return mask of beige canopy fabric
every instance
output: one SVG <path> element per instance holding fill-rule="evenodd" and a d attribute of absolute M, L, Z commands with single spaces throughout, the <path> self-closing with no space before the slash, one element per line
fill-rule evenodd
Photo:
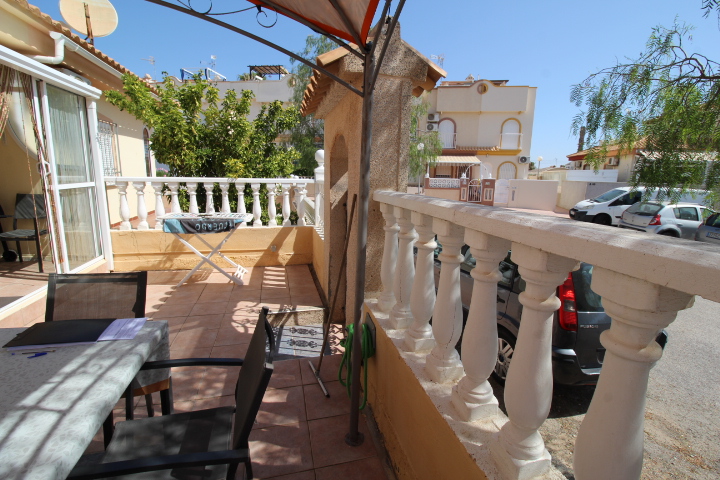
<path fill-rule="evenodd" d="M 274 4 L 290 11 L 317 26 L 323 30 L 347 41 L 355 43 L 358 36 L 365 43 L 379 0 L 339 0 L 335 2 L 342 10 L 350 23 L 351 31 L 346 24 L 341 15 L 330 0 L 273 0 Z M 273 8 L 261 0 L 248 0 L 252 3 L 268 8 Z"/>
<path fill-rule="evenodd" d="M 438 156 L 436 160 L 438 165 L 452 165 L 456 166 L 463 165 L 483 164 L 476 156 Z"/>

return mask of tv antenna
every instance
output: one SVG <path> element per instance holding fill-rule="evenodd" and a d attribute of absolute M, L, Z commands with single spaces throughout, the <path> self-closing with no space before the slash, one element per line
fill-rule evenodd
<path fill-rule="evenodd" d="M 109 0 L 59 0 L 59 6 L 60 12 L 63 18 L 70 27 L 82 34 L 86 35 L 86 39 L 90 44 L 94 45 L 94 38 L 107 36 L 114 32 L 118 24 L 118 16 L 115 9 Z"/>
<path fill-rule="evenodd" d="M 157 79 L 156 78 L 156 60 L 154 56 L 150 56 L 147 58 L 143 58 L 140 60 L 147 61 L 153 66 L 153 80 Z"/>
<path fill-rule="evenodd" d="M 445 57 L 444 53 L 442 53 L 438 55 L 431 55 L 430 58 L 431 60 L 436 61 L 437 65 L 443 69 L 443 65 Z"/>

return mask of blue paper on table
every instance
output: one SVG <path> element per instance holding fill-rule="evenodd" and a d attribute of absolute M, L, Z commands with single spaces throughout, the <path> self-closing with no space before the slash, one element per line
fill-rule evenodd
<path fill-rule="evenodd" d="M 233 219 L 225 218 L 221 219 L 205 218 L 169 218 L 164 220 L 163 231 L 168 233 L 189 234 L 221 233 L 233 230 L 238 223 L 242 223 L 244 219 Z"/>

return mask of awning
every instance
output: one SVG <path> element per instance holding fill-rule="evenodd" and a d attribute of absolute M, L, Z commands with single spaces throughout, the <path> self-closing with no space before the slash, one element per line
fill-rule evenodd
<path fill-rule="evenodd" d="M 336 36 L 350 42 L 356 43 L 359 37 L 364 47 L 379 0 L 339 0 L 335 2 L 327 1 L 321 2 L 317 0 L 276 0 L 267 2 L 260 0 L 249 0 L 250 2 L 265 8 L 271 8 L 276 11 L 291 18 L 296 15 L 307 21 Z M 275 5 L 280 8 L 272 8 L 269 4 Z"/>
<path fill-rule="evenodd" d="M 475 164 L 479 165 L 483 163 L 475 156 L 438 156 L 436 160 L 438 165 L 446 165 L 450 166 L 454 165 L 458 166 L 463 165 L 471 165 Z"/>

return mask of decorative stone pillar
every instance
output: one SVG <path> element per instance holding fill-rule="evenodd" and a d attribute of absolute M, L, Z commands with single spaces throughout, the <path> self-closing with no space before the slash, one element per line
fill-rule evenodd
<path fill-rule="evenodd" d="M 382 312 L 389 313 L 396 301 L 393 289 L 398 250 L 398 238 L 397 236 L 399 229 L 395 219 L 393 206 L 386 204 L 380 204 L 380 208 L 385 222 L 385 238 L 381 270 L 382 292 L 378 298 L 378 306 Z"/>
<path fill-rule="evenodd" d="M 199 213 L 199 208 L 198 206 L 196 193 L 197 189 L 197 183 L 186 183 L 186 187 L 188 192 L 189 198 L 189 213 L 195 213 L 195 214 Z"/>
<path fill-rule="evenodd" d="M 149 230 L 149 225 L 147 221 L 148 212 L 145 204 L 144 195 L 144 190 L 146 186 L 145 182 L 133 182 L 133 187 L 135 188 L 137 196 L 137 214 L 139 222 L 138 225 L 138 230 Z"/>
<path fill-rule="evenodd" d="M 275 197 L 276 195 L 276 185 L 272 189 L 268 183 L 268 215 L 269 219 L 268 222 L 268 226 L 277 226 Z"/>
<path fill-rule="evenodd" d="M 649 371 L 662 356 L 662 349 L 655 341 L 657 334 L 675 320 L 678 311 L 691 307 L 694 301 L 693 296 L 602 268 L 595 267 L 593 271 L 592 290 L 601 296 L 605 312 L 612 318 L 611 327 L 601 334 L 601 343 L 606 348 L 601 375 L 588 411 L 580 427 L 575 446 L 574 471 L 576 478 L 583 480 L 619 478 L 626 479 L 639 479 L 641 474 L 643 455 L 643 423 Z"/>
<path fill-rule="evenodd" d="M 156 220 L 154 229 L 159 230 L 163 230 L 163 221 L 159 218 L 165 215 L 165 209 L 163 200 L 162 196 L 162 192 L 164 184 L 163 182 L 152 182 L 151 186 L 153 189 L 155 197 L 155 216 Z"/>
<path fill-rule="evenodd" d="M 505 403 L 509 420 L 502 428 L 494 445 L 493 453 L 499 469 L 509 478 L 532 478 L 543 474 L 550 466 L 550 456 L 538 431 L 550 411 L 553 385 L 551 357 L 552 324 L 554 312 L 561 306 L 555 289 L 566 280 L 569 272 L 576 268 L 577 261 L 520 244 L 512 243 L 512 259 L 519 267 L 519 272 L 526 283 L 526 289 L 518 296 L 523 308 L 517 341 L 507 377 L 505 389 Z"/>
<path fill-rule="evenodd" d="M 168 185 L 171 195 L 171 213 L 181 213 L 181 209 L 178 196 L 179 184 L 178 182 L 169 182 Z"/>
<path fill-rule="evenodd" d="M 290 199 L 290 184 L 282 184 L 282 198 L 283 196 L 282 204 L 283 226 L 290 226 L 291 224 L 290 216 L 291 212 Z"/>
<path fill-rule="evenodd" d="M 318 150 L 315 155 L 315 160 L 317 161 L 319 166 L 314 170 L 315 178 L 315 222 L 316 226 L 321 227 L 324 225 L 324 192 L 324 150 Z"/>
<path fill-rule="evenodd" d="M 410 218 L 410 211 L 399 207 L 394 207 L 394 215 L 397 220 L 400 230 L 398 235 L 399 243 L 398 254 L 393 289 L 396 301 L 390 313 L 389 322 L 393 329 L 406 329 L 412 322 L 412 313 L 410 307 L 410 299 L 415 272 L 413 253 L 413 246 L 416 236 L 414 228 Z"/>
<path fill-rule="evenodd" d="M 253 199 L 253 215 L 254 217 L 253 226 L 262 226 L 261 215 L 261 207 L 259 195 L 260 184 L 258 183 L 251 184 Z"/>
<path fill-rule="evenodd" d="M 498 411 L 498 402 L 487 379 L 493 371 L 497 358 L 498 339 L 497 334 L 497 283 L 501 277 L 498 268 L 499 262 L 506 256 L 510 246 L 510 241 L 472 230 L 466 230 L 464 239 L 477 263 L 470 273 L 474 281 L 469 312 L 462 339 L 461 357 L 465 375 L 453 389 L 452 402 L 462 420 L 470 422 L 495 415 Z"/>
<path fill-rule="evenodd" d="M 236 188 L 238 196 L 237 209 L 237 213 L 243 214 L 247 213 L 245 204 L 244 199 L 244 194 L 246 183 L 236 183 Z M 246 226 L 248 222 L 243 221 L 241 226 Z"/>
<path fill-rule="evenodd" d="M 415 244 L 417 251 L 415 266 L 416 270 L 410 300 L 410 306 L 413 319 L 411 326 L 405 333 L 404 344 L 406 350 L 416 352 L 430 349 L 435 346 L 435 342 L 430 324 L 436 300 L 436 295 L 434 275 L 434 251 L 437 245 L 432 227 L 432 218 L 417 212 L 411 212 L 411 219 L 418 234 L 418 238 Z"/>
<path fill-rule="evenodd" d="M 206 193 L 206 200 L 205 213 L 215 213 L 214 203 L 213 199 L 213 195 L 214 183 L 205 182 L 203 186 Z"/>
<path fill-rule="evenodd" d="M 434 310 L 432 329 L 436 344 L 427 357 L 425 371 L 433 381 L 440 383 L 456 381 L 463 376 L 463 367 L 458 353 L 455 348 L 462 331 L 463 315 L 460 286 L 460 265 L 463 259 L 460 248 L 464 245 L 463 236 L 463 228 L 445 220 L 434 218 L 433 223 L 433 228 L 442 247 L 442 251 L 438 258 L 442 262 L 436 302 Z"/>
<path fill-rule="evenodd" d="M 305 215 L 305 204 L 304 200 L 306 196 L 307 192 L 305 184 L 299 184 L 296 191 L 297 195 L 297 203 L 296 208 L 298 217 L 297 226 L 306 226 Z"/>
<path fill-rule="evenodd" d="M 230 207 L 228 191 L 229 191 L 230 184 L 226 182 L 220 182 L 219 187 L 221 191 L 221 213 L 230 213 L 231 209 Z"/>
<path fill-rule="evenodd" d="M 132 228 L 130 221 L 130 211 L 128 202 L 127 198 L 127 194 L 128 182 L 115 182 L 118 188 L 119 198 L 119 212 L 122 220 L 119 229 L 122 230 L 131 230 Z"/>

